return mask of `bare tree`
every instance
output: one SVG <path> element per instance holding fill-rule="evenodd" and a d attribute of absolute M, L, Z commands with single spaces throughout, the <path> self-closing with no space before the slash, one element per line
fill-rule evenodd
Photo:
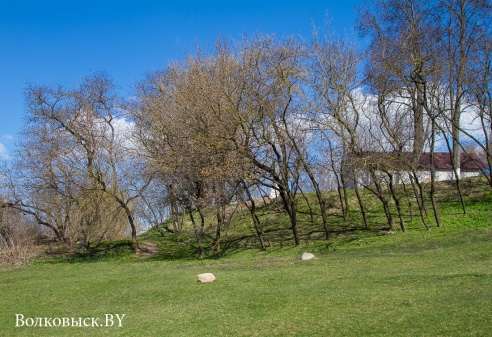
<path fill-rule="evenodd" d="M 139 133 L 139 139 L 147 154 L 148 166 L 159 172 L 160 180 L 167 186 L 172 218 L 176 224 L 179 203 L 188 213 L 194 226 L 195 237 L 201 259 L 206 255 L 202 240 L 204 236 L 205 218 L 203 214 L 205 207 L 216 208 L 215 237 L 211 245 L 216 252 L 220 252 L 222 234 L 231 218 L 227 210 L 237 193 L 237 189 L 244 177 L 242 159 L 237 155 L 236 146 L 232 140 L 235 136 L 237 125 L 230 114 L 226 111 L 228 103 L 224 97 L 229 90 L 236 90 L 226 80 L 235 78 L 232 73 L 233 61 L 221 55 L 209 55 L 201 52 L 195 57 L 189 57 L 182 63 L 175 63 L 165 71 L 152 74 L 139 86 L 139 101 L 132 111 Z M 200 220 L 198 224 L 194 212 L 198 213 Z"/>
<path fill-rule="evenodd" d="M 388 92 L 399 92 L 405 95 L 411 109 L 413 118 L 413 152 L 418 159 L 424 145 L 424 111 L 423 106 L 426 82 L 428 74 L 433 70 L 438 59 L 433 46 L 437 40 L 435 24 L 436 20 L 433 0 L 377 0 L 372 7 L 361 10 L 359 17 L 359 30 L 363 36 L 369 36 L 371 40 L 367 71 L 369 83 L 377 95 L 382 90 Z"/>
<path fill-rule="evenodd" d="M 440 13 L 439 27 L 440 45 L 445 53 L 445 66 L 447 70 L 444 74 L 443 82 L 448 90 L 448 117 L 451 124 L 453 163 L 457 178 L 459 180 L 460 168 L 460 139 L 461 117 L 465 104 L 466 97 L 470 94 L 470 89 L 477 79 L 473 70 L 480 57 L 483 46 L 490 42 L 492 5 L 489 0 L 447 0 L 438 2 Z"/>
<path fill-rule="evenodd" d="M 362 57 L 356 46 L 347 39 L 338 39 L 332 36 L 327 36 L 323 39 L 316 39 L 310 49 L 309 72 L 309 78 L 308 82 L 312 90 L 312 98 L 314 114 L 313 120 L 319 133 L 325 140 L 335 135 L 338 143 L 343 152 L 338 174 L 342 182 L 341 187 L 345 189 L 345 181 L 347 176 L 351 176 L 355 180 L 356 172 L 351 162 L 352 154 L 360 152 L 364 146 L 360 123 L 360 114 L 364 106 L 364 98 L 358 90 L 362 83 L 358 70 Z M 358 188 L 358 184 L 354 182 L 354 188 L 359 204 L 364 226 L 368 227 L 364 204 Z M 346 206 L 346 217 L 348 214 L 348 203 L 344 202 Z"/>
<path fill-rule="evenodd" d="M 93 235 L 95 227 L 113 223 L 114 228 L 101 229 L 98 235 L 99 239 L 112 232 L 120 225 L 122 213 L 129 224 L 133 250 L 137 248 L 136 238 L 138 223 L 134 213 L 134 201 L 138 198 L 149 183 L 150 179 L 141 179 L 133 174 L 138 165 L 137 157 L 131 155 L 131 147 L 126 136 L 117 130 L 117 123 L 122 120 L 117 98 L 114 94 L 114 85 L 105 74 L 94 74 L 84 80 L 78 89 L 70 89 L 29 85 L 26 90 L 26 99 L 28 110 L 28 123 L 25 133 L 24 141 L 19 144 L 20 153 L 16 171 L 22 175 L 12 175 L 11 185 L 13 198 L 8 204 L 35 218 L 37 222 L 51 229 L 60 240 L 73 242 L 82 233 L 88 246 Z M 81 226 L 77 232 L 76 225 Z"/>

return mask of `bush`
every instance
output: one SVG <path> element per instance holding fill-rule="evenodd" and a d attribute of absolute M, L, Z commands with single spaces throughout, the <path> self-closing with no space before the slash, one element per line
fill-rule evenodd
<path fill-rule="evenodd" d="M 28 219 L 18 211 L 11 209 L 0 210 L 0 263 L 21 264 L 30 262 L 37 253 L 37 242 L 41 235 L 41 231 L 37 225 Z"/>

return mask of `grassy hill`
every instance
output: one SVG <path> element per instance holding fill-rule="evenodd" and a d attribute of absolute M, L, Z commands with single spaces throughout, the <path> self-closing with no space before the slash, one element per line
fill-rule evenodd
<path fill-rule="evenodd" d="M 355 207 L 347 223 L 338 215 L 336 194 L 325 196 L 332 206 L 330 218 L 331 240 L 323 240 L 317 224 L 310 224 L 308 205 L 300 199 L 302 242 L 301 248 L 293 246 L 286 218 L 275 203 L 264 204 L 260 217 L 272 246 L 265 250 L 259 249 L 245 210 L 238 209 L 224 236 L 224 245 L 220 256 L 214 255 L 198 261 L 189 226 L 180 237 L 155 230 L 142 234 L 140 242 L 147 252 L 134 256 L 123 246 L 90 257 L 85 254 L 53 254 L 38 260 L 30 265 L 5 267 L 0 272 L 0 336 L 9 336 L 321 336 L 488 336 L 492 327 L 492 192 L 477 179 L 464 183 L 469 215 L 463 215 L 457 197 L 445 183 L 440 186 L 439 203 L 444 226 L 427 231 L 420 223 L 414 209 L 413 220 L 408 209 L 406 213 L 408 232 L 389 230 L 375 196 L 364 195 L 369 206 L 370 230 L 363 229 Z M 79 327 L 16 327 L 16 315 L 23 315 L 24 319 L 38 317 L 55 319 L 72 318 L 92 325 Z M 197 273 L 212 272 L 218 277 L 215 282 L 207 284 L 197 283 Z M 301 262 L 300 255 L 306 251 L 314 253 L 317 259 Z M 115 315 L 124 315 L 120 327 Z M 106 324 L 106 317 L 113 318 L 114 325 Z M 429 224 L 433 220 L 429 209 Z M 311 205 L 316 214 L 314 199 Z"/>
<path fill-rule="evenodd" d="M 459 233 L 470 229 L 489 228 L 492 223 L 492 191 L 485 181 L 477 178 L 462 181 L 462 188 L 466 203 L 467 215 L 463 213 L 460 201 L 453 182 L 438 182 L 436 197 L 442 224 L 441 228 L 436 227 L 428 196 L 429 186 L 424 186 L 427 195 L 425 220 L 431 228 L 430 234 L 422 223 L 415 199 L 410 191 L 404 191 L 400 185 L 399 190 L 407 233 L 390 228 L 385 217 L 381 203 L 371 192 L 364 190 L 362 194 L 370 227 L 365 229 L 354 193 L 349 190 L 349 220 L 344 222 L 340 209 L 340 202 L 336 192 L 326 193 L 324 197 L 327 209 L 330 240 L 325 239 L 318 203 L 313 193 L 307 193 L 304 197 L 298 194 L 298 222 L 302 248 L 321 254 L 325 254 L 340 250 L 352 249 L 367 245 L 374 247 L 388 242 L 409 241 L 413 236 L 434 238 L 451 233 Z M 269 245 L 266 252 L 260 250 L 249 211 L 243 205 L 231 205 L 229 211 L 232 221 L 223 229 L 220 254 L 213 252 L 212 247 L 216 221 L 214 210 L 205 211 L 205 233 L 204 244 L 209 250 L 209 259 L 231 255 L 252 257 L 267 255 L 284 255 L 295 249 L 288 217 L 284 211 L 280 200 L 261 200 L 257 201 L 258 210 L 257 214 L 265 232 L 265 239 Z M 178 235 L 167 233 L 163 230 L 152 230 L 140 236 L 141 247 L 149 249 L 155 259 L 196 259 L 198 252 L 190 219 L 186 214 L 183 218 L 183 231 Z M 395 205 L 391 204 L 394 220 L 398 221 Z"/>

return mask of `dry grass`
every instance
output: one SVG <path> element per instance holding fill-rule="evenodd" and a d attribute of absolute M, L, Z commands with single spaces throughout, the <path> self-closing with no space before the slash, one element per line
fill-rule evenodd
<path fill-rule="evenodd" d="M 0 220 L 0 265 L 5 264 L 28 264 L 36 256 L 40 254 L 42 250 L 37 244 L 41 234 L 40 228 L 35 224 L 28 221 L 25 217 L 15 210 L 2 210 Z"/>
<path fill-rule="evenodd" d="M 32 261 L 33 258 L 39 255 L 42 249 L 36 245 L 35 239 L 29 236 L 21 236 L 8 234 L 0 236 L 0 265 L 5 264 L 26 264 Z"/>

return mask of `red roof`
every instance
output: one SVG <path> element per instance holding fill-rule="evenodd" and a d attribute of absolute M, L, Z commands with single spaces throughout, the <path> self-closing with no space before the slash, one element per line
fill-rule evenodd
<path fill-rule="evenodd" d="M 460 169 L 467 171 L 477 171 L 481 169 L 486 169 L 487 165 L 480 159 L 476 153 L 460 153 Z M 434 168 L 441 170 L 452 170 L 453 166 L 452 165 L 451 157 L 450 153 L 446 152 L 435 152 L 434 155 Z M 421 155 L 419 162 L 419 168 L 423 169 L 430 168 L 431 158 L 431 153 L 426 152 Z"/>
<path fill-rule="evenodd" d="M 386 153 L 380 152 L 364 152 L 356 156 L 356 157 L 364 162 L 359 162 L 359 164 L 365 165 L 369 164 L 383 166 L 390 170 L 396 170 L 407 169 L 413 161 L 414 155 L 412 152 L 390 152 Z M 481 169 L 486 169 L 487 165 L 480 159 L 476 153 L 460 153 L 460 169 L 463 171 L 478 171 Z M 434 152 L 434 168 L 437 170 L 452 170 L 451 154 L 448 152 Z M 425 152 L 420 155 L 418 166 L 418 170 L 426 170 L 430 169 L 431 157 L 431 152 Z"/>

